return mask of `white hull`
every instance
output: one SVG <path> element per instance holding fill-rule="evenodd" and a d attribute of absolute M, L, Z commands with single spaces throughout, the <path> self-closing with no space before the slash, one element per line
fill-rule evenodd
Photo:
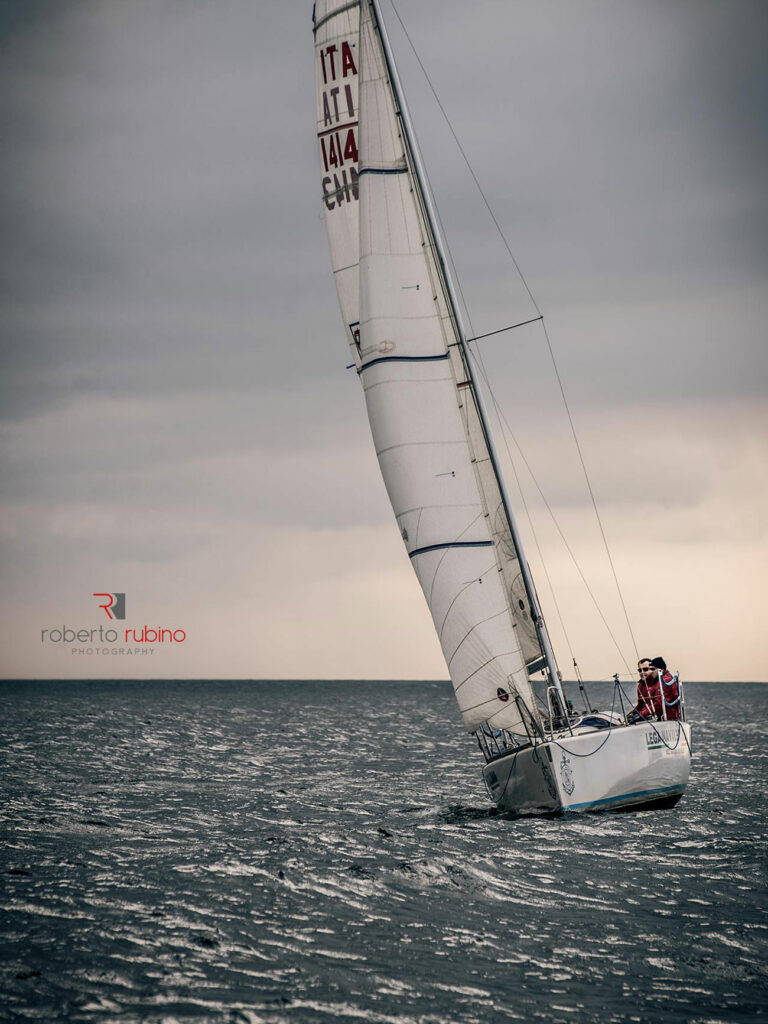
<path fill-rule="evenodd" d="M 504 755 L 486 764 L 483 774 L 490 795 L 502 809 L 522 814 L 594 811 L 674 803 L 681 797 L 689 777 L 691 753 L 691 726 L 678 720 L 643 724 L 586 732 L 573 736 L 563 733 L 548 741 Z"/>

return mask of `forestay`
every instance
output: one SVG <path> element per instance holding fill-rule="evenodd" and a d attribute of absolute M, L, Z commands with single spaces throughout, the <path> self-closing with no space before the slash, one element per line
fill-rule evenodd
<path fill-rule="evenodd" d="M 339 0 L 326 0 L 316 5 L 318 120 L 325 214 L 342 314 L 350 332 L 355 363 L 362 383 L 379 464 L 405 546 L 428 603 L 467 729 L 474 730 L 483 722 L 521 732 L 519 696 L 537 720 L 528 673 L 541 666 L 542 657 L 516 553 L 467 370 L 445 294 L 421 200 L 420 187 L 404 148 L 377 27 L 368 0 L 358 6 Z M 353 148 L 336 126 L 341 123 L 355 135 Z M 341 136 L 334 151 L 337 163 L 330 159 L 329 137 Z M 343 173 L 351 182 L 353 170 L 357 189 L 345 191 Z M 354 148 L 355 167 L 344 161 Z"/>

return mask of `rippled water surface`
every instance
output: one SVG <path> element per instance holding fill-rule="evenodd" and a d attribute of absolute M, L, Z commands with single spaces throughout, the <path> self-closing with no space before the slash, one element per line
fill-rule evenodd
<path fill-rule="evenodd" d="M 742 1022 L 765 1019 L 768 993 L 765 863 L 766 722 L 768 686 L 689 684 L 686 695 L 694 733 L 694 765 L 689 791 L 674 810 L 519 820 L 496 812 L 482 787 L 480 755 L 461 727 L 447 683 L 10 683 L 0 683 L 3 858 L 0 921 L 2 1020 L 58 1022 L 281 1022 L 364 1021 L 394 1024 L 471 1024 L 475 1022 Z"/>

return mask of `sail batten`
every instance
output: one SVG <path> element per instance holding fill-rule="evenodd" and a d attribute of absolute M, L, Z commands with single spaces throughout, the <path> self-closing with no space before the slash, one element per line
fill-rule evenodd
<path fill-rule="evenodd" d="M 493 547 L 493 540 L 480 540 L 478 541 L 466 541 L 468 542 L 454 541 L 434 544 L 414 550 L 408 553 L 410 558 L 433 551 L 454 548 L 481 547 Z"/>

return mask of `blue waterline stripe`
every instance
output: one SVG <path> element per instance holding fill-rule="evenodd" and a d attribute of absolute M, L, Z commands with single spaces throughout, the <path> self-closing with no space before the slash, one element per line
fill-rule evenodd
<path fill-rule="evenodd" d="M 432 551 L 453 548 L 468 548 L 493 546 L 494 542 L 490 541 L 460 542 L 451 542 L 426 546 L 415 550 L 409 553 L 409 557 L 412 558 L 418 555 Z"/>
<path fill-rule="evenodd" d="M 358 177 L 368 174 L 404 174 L 408 173 L 407 166 L 403 168 L 363 168 L 359 170 Z"/>
<path fill-rule="evenodd" d="M 591 801 L 564 806 L 563 810 L 574 810 L 589 807 L 597 807 L 632 798 L 657 795 L 681 791 L 685 788 L 678 785 L 643 791 L 639 791 L 601 800 Z"/>
<path fill-rule="evenodd" d="M 358 373 L 370 367 L 380 363 L 398 361 L 396 362 L 437 361 L 445 360 L 449 358 L 449 352 L 444 354 L 425 356 L 385 356 L 374 359 L 364 364 L 359 368 Z"/>

